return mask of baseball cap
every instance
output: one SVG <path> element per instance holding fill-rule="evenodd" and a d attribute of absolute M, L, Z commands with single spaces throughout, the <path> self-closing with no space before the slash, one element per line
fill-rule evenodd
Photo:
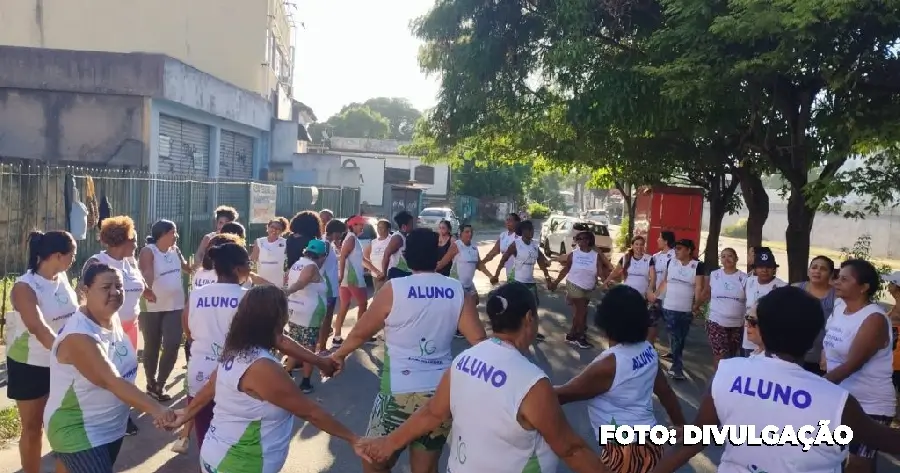
<path fill-rule="evenodd" d="M 768 247 L 761 247 L 755 249 L 754 254 L 754 267 L 768 267 L 775 268 L 779 267 L 774 256 L 774 255 Z"/>
<path fill-rule="evenodd" d="M 882 276 L 882 279 L 887 282 L 896 285 L 900 286 L 900 271 L 895 271 L 890 274 Z"/>
<path fill-rule="evenodd" d="M 367 220 L 363 217 L 357 215 L 350 218 L 346 221 L 346 226 L 351 227 L 358 224 L 365 224 Z"/>
<path fill-rule="evenodd" d="M 693 250 L 694 248 L 694 242 L 690 239 L 680 239 L 675 241 L 675 246 L 683 246 L 689 249 Z"/>
<path fill-rule="evenodd" d="M 305 251 L 316 254 L 320 256 L 327 254 L 327 250 L 326 245 L 322 240 L 314 239 L 309 241 L 305 250 Z"/>

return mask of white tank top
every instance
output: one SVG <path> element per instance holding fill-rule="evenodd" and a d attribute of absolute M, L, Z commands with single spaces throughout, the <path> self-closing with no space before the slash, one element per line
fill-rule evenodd
<path fill-rule="evenodd" d="M 153 266 L 154 279 L 151 289 L 156 297 L 156 302 L 146 301 L 147 312 L 160 312 L 180 310 L 184 309 L 185 295 L 181 273 L 181 258 L 177 246 L 173 246 L 163 254 L 154 243 L 146 246 L 153 252 Z"/>
<path fill-rule="evenodd" d="M 745 288 L 746 303 L 745 308 L 745 316 L 750 314 L 751 310 L 758 300 L 773 290 L 777 288 L 786 286 L 788 284 L 778 278 L 776 278 L 765 284 L 760 284 L 756 276 L 750 276 L 746 279 Z M 744 330 L 742 348 L 749 350 L 755 350 L 760 347 L 748 339 L 746 324 Z"/>
<path fill-rule="evenodd" d="M 290 442 L 293 435 L 293 414 L 270 403 L 258 399 L 239 390 L 240 381 L 247 369 L 257 361 L 281 363 L 269 351 L 262 348 L 254 348 L 245 353 L 229 357 L 223 361 L 217 375 L 212 422 L 204 440 L 200 454 L 204 471 L 273 473 L 281 472 L 287 457 Z"/>
<path fill-rule="evenodd" d="M 540 249 L 537 242 L 534 240 L 527 244 L 520 239 L 515 239 L 512 244 L 516 246 L 516 255 L 512 258 L 513 262 L 512 269 L 508 271 L 508 281 L 515 281 L 528 284 L 535 284 L 534 274 L 534 267 L 539 257 Z"/>
<path fill-rule="evenodd" d="M 657 425 L 653 410 L 653 389 L 658 370 L 658 353 L 648 341 L 632 344 L 620 344 L 609 348 L 596 357 L 592 363 L 596 363 L 614 354 L 616 370 L 614 379 L 608 391 L 595 397 L 588 402 L 588 415 L 595 434 L 599 441 L 599 428 L 604 425 Z"/>
<path fill-rule="evenodd" d="M 322 273 L 325 279 L 326 287 L 326 297 L 330 299 L 339 297 L 338 290 L 338 256 L 339 248 L 337 248 L 330 242 L 324 239 L 321 241 L 325 242 L 328 253 L 322 267 Z"/>
<path fill-rule="evenodd" d="M 481 342 L 459 354 L 453 361 L 450 373 L 450 405 L 453 422 L 448 469 L 454 473 L 492 473 L 557 472 L 558 459 L 537 430 L 525 430 L 519 422 L 518 415 L 521 403 L 533 386 L 547 375 L 513 347 L 493 338 Z"/>
<path fill-rule="evenodd" d="M 790 425 L 796 428 L 807 425 L 816 426 L 820 420 L 829 420 L 831 428 L 841 424 L 843 410 L 848 394 L 846 390 L 794 364 L 764 355 L 747 358 L 722 359 L 711 383 L 711 395 L 721 425 L 753 425 L 758 433 L 768 425 L 781 426 Z M 839 446 L 813 446 L 807 453 L 799 446 L 734 446 L 727 443 L 717 471 L 723 473 L 768 472 L 838 473 L 847 452 Z"/>
<path fill-rule="evenodd" d="M 584 251 L 577 248 L 571 254 L 571 264 L 570 269 L 566 277 L 567 281 L 584 290 L 589 291 L 593 290 L 596 286 L 597 280 L 597 262 L 598 256 L 597 252 L 592 250 Z"/>
<path fill-rule="evenodd" d="M 214 270 L 202 269 L 195 271 L 192 277 L 192 288 L 195 289 L 202 287 L 209 284 L 216 283 L 218 278 Z"/>
<path fill-rule="evenodd" d="M 315 268 L 320 274 L 321 282 L 310 282 L 302 289 L 291 294 L 288 298 L 289 322 L 299 326 L 313 328 L 320 327 L 326 313 L 326 304 L 327 286 L 319 268 Z M 303 269 L 309 266 L 316 266 L 315 262 L 303 256 L 291 267 L 288 276 L 288 287 L 297 282 Z"/>
<path fill-rule="evenodd" d="M 218 365 L 227 334 L 239 303 L 247 293 L 246 289 L 237 284 L 215 282 L 191 291 L 189 301 L 188 326 L 192 337 L 191 354 L 187 370 L 188 392 L 189 396 L 195 396 L 208 381 L 210 376 Z"/>
<path fill-rule="evenodd" d="M 855 372 L 841 382 L 840 386 L 844 388 L 858 400 L 865 413 L 870 415 L 895 416 L 896 396 L 892 383 L 893 365 L 892 339 L 889 339 L 887 345 L 881 348 Z M 836 305 L 834 313 L 826 322 L 826 331 L 823 343 L 828 372 L 846 362 L 851 346 L 863 322 L 872 314 L 884 314 L 884 310 L 880 305 L 872 303 L 852 314 L 844 314 L 845 305 L 841 303 Z M 881 315 L 887 325 L 889 336 L 892 337 L 891 323 L 887 315 Z"/>
<path fill-rule="evenodd" d="M 391 235 L 389 235 L 383 239 L 373 239 L 370 244 L 371 248 L 370 253 L 370 261 L 374 266 L 380 270 L 382 266 L 384 254 L 391 239 Z"/>
<path fill-rule="evenodd" d="M 672 258 L 669 262 L 667 267 L 666 296 L 662 304 L 663 309 L 668 310 L 682 312 L 691 312 L 693 305 L 695 293 L 697 270 L 700 263 L 696 260 L 691 260 L 687 264 L 683 264 L 676 259 Z"/>
<path fill-rule="evenodd" d="M 91 257 L 104 265 L 105 264 L 122 272 L 123 278 L 123 285 L 124 299 L 122 307 L 118 311 L 121 321 L 128 322 L 135 320 L 138 316 L 140 312 L 140 301 L 144 290 L 146 286 L 144 280 L 137 263 L 133 257 L 127 257 L 121 260 L 114 259 L 105 252 L 101 252 Z"/>
<path fill-rule="evenodd" d="M 283 285 L 284 281 L 286 258 L 286 239 L 278 237 L 274 242 L 270 242 L 267 237 L 263 237 L 256 240 L 256 246 L 258 250 L 257 272 L 259 276 L 277 286 Z"/>
<path fill-rule="evenodd" d="M 401 247 L 394 253 L 390 257 L 388 270 L 395 267 L 402 271 L 409 271 L 409 269 L 405 259 L 405 252 L 406 236 L 399 232 L 392 235 L 389 239 L 397 238 L 401 238 Z"/>
<path fill-rule="evenodd" d="M 499 247 L 501 254 L 505 254 L 506 251 L 512 243 L 520 238 L 515 232 L 511 232 L 505 231 L 500 234 L 499 239 L 500 244 Z M 514 261 L 510 259 L 506 261 L 505 267 L 507 274 L 507 279 L 512 281 L 510 274 L 513 269 L 514 265 Z"/>
<path fill-rule="evenodd" d="M 746 306 L 746 298 L 744 287 L 748 275 L 742 271 L 738 270 L 731 274 L 727 274 L 722 268 L 711 272 L 709 281 L 711 294 L 708 319 L 723 327 L 737 328 L 743 326 Z"/>
<path fill-rule="evenodd" d="M 391 279 L 393 302 L 392 308 L 385 321 L 384 333 L 385 347 L 381 376 L 381 392 L 394 394 L 407 393 L 430 392 L 435 390 L 444 371 L 449 367 L 452 360 L 451 344 L 458 327 L 464 299 L 464 292 L 460 282 L 437 273 L 418 273 L 410 276 Z"/>
<path fill-rule="evenodd" d="M 58 274 L 56 280 L 48 280 L 29 270 L 14 282 L 29 285 L 35 294 L 38 308 L 44 321 L 54 333 L 59 333 L 69 318 L 78 310 L 77 296 L 70 284 L 67 274 L 63 272 Z M 49 350 L 42 345 L 39 340 L 30 333 L 22 321 L 19 312 L 14 312 L 12 323 L 7 328 L 7 339 L 8 345 L 7 356 L 17 362 L 35 366 L 46 367 L 50 366 L 51 358 Z"/>
<path fill-rule="evenodd" d="M 635 289 L 643 295 L 645 295 L 649 286 L 649 279 L 650 265 L 652 258 L 650 255 L 644 254 L 641 258 L 632 257 L 627 272 L 627 277 L 623 283 Z M 624 269 L 624 257 L 622 263 Z"/>
<path fill-rule="evenodd" d="M 366 287 L 363 262 L 363 249 L 357 235 L 349 232 L 346 237 L 352 241 L 354 248 L 347 257 L 345 261 L 344 274 L 344 278 L 341 282 L 341 286 L 348 287 Z"/>
<path fill-rule="evenodd" d="M 113 316 L 111 329 L 102 328 L 79 310 L 71 317 L 54 342 L 52 349 L 54 355 L 50 365 L 50 392 L 43 418 L 49 442 L 54 451 L 62 453 L 76 453 L 105 445 L 120 439 L 124 436 L 130 407 L 110 391 L 97 386 L 84 377 L 73 365 L 60 363 L 55 357 L 60 343 L 73 334 L 86 335 L 98 343 L 103 357 L 116 376 L 133 384 L 137 375 L 138 363 L 135 351 L 123 330 L 117 315 Z"/>
<path fill-rule="evenodd" d="M 457 254 L 453 258 L 450 276 L 455 279 L 459 280 L 464 289 L 471 291 L 475 289 L 474 278 L 480 259 L 478 248 L 473 244 L 465 245 L 461 240 L 457 240 L 455 244 L 458 250 Z"/>
<path fill-rule="evenodd" d="M 674 258 L 674 250 L 670 250 L 660 251 L 653 255 L 654 265 L 654 269 L 656 276 L 656 281 L 657 287 L 652 289 L 657 290 L 662 283 L 666 269 L 670 260 Z"/>

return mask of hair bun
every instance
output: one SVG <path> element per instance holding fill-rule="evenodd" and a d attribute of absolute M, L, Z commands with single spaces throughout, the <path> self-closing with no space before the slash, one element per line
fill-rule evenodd
<path fill-rule="evenodd" d="M 496 294 L 491 296 L 488 300 L 486 304 L 486 311 L 490 314 L 497 315 L 501 314 L 507 310 L 509 304 L 506 298 L 502 296 Z"/>
<path fill-rule="evenodd" d="M 29 236 L 29 240 L 36 243 L 40 242 L 43 237 L 44 237 L 45 233 L 37 230 L 30 232 Z"/>

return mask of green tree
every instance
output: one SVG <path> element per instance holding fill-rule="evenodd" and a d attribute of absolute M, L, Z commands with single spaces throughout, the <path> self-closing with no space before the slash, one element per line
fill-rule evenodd
<path fill-rule="evenodd" d="M 327 120 L 326 124 L 330 131 L 329 136 L 335 136 L 351 138 L 363 138 L 384 139 L 390 136 L 390 130 L 391 124 L 385 117 L 367 107 L 353 107 L 346 108 L 339 114 L 331 117 Z"/>

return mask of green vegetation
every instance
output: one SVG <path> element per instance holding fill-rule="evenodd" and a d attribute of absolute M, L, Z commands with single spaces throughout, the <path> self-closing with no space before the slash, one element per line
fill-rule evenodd
<path fill-rule="evenodd" d="M 747 239 L 747 226 L 748 220 L 745 218 L 740 218 L 735 224 L 722 228 L 721 234 L 726 237 L 734 238 Z"/>
<path fill-rule="evenodd" d="M 14 439 L 18 437 L 21 431 L 21 424 L 18 411 L 15 405 L 4 409 L 0 410 L 0 441 L 6 441 Z"/>
<path fill-rule="evenodd" d="M 886 275 L 892 273 L 892 267 L 882 263 L 877 263 L 871 260 L 871 235 L 867 233 L 857 238 L 852 247 L 848 247 L 841 248 L 840 261 L 844 261 L 850 259 L 861 259 L 869 261 L 874 264 L 880 275 Z M 884 297 L 886 289 L 886 285 L 882 284 L 875 298 L 879 300 Z"/>
<path fill-rule="evenodd" d="M 629 246 L 629 240 L 627 232 L 623 231 L 618 231 L 615 236 L 614 247 L 621 251 L 625 251 Z M 629 227 L 630 223 L 630 217 L 624 216 L 619 227 L 623 229 Z"/>
<path fill-rule="evenodd" d="M 528 204 L 527 211 L 531 219 L 543 219 L 547 217 L 550 213 L 550 208 L 540 203 L 533 202 Z"/>

